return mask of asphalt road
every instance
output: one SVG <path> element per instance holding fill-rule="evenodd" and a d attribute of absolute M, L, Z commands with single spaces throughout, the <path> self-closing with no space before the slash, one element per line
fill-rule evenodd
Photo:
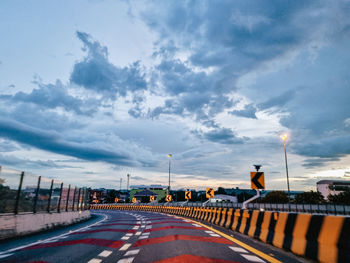
<path fill-rule="evenodd" d="M 61 262 L 83 263 L 116 262 L 122 263 L 133 262 L 181 263 L 234 262 L 308 262 L 291 254 L 256 241 L 252 239 L 221 228 L 208 226 L 200 222 L 196 222 L 185 218 L 157 213 L 132 211 L 96 210 L 92 213 L 96 215 L 91 221 L 66 228 L 7 242 L 0 245 L 0 262 L 28 262 L 32 263 Z"/>

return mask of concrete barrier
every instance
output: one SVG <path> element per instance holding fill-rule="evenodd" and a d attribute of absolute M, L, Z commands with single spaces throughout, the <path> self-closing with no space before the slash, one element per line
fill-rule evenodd
<path fill-rule="evenodd" d="M 68 225 L 90 218 L 91 215 L 89 210 L 79 211 L 55 213 L 42 213 L 30 214 L 4 215 L 0 215 L 0 240 L 15 237 L 21 236 L 50 229 L 55 227 Z"/>

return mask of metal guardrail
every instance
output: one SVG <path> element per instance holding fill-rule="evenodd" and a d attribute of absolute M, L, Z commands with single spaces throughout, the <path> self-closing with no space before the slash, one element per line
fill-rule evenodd
<path fill-rule="evenodd" d="M 247 205 L 247 209 L 251 209 L 265 211 L 271 211 L 290 212 L 301 213 L 322 214 L 345 215 L 350 215 L 350 205 L 322 204 L 282 204 L 260 203 L 251 203 Z M 180 207 L 178 206 L 187 207 L 202 207 L 204 203 L 198 202 L 173 202 L 171 203 L 139 203 L 135 204 L 129 203 L 118 203 L 118 205 L 133 205 L 138 206 L 138 205 L 161 206 L 171 206 Z M 205 207 L 214 207 L 227 208 L 242 209 L 242 203 L 209 203 L 204 204 Z"/>
<path fill-rule="evenodd" d="M 0 166 L 0 215 L 24 213 L 30 213 L 45 212 L 49 213 L 54 212 L 69 211 L 84 210 L 88 209 L 88 205 L 89 193 L 87 188 L 80 188 L 69 184 L 65 184 L 61 181 L 39 176 Z"/>

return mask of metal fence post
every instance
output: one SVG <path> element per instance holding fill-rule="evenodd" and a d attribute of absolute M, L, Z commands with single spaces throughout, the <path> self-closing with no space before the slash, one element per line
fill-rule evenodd
<path fill-rule="evenodd" d="M 48 203 L 47 207 L 47 211 L 49 214 L 50 210 L 51 200 L 52 195 L 53 187 L 54 180 L 52 178 L 51 183 L 51 185 L 49 195 Z"/>
<path fill-rule="evenodd" d="M 76 186 L 74 189 L 73 200 L 72 211 L 76 210 L 75 209 L 74 207 L 75 203 L 76 189 Z"/>
<path fill-rule="evenodd" d="M 60 195 L 58 203 L 57 212 L 60 213 L 60 208 L 62 196 L 63 187 L 63 183 L 62 181 L 60 191 Z"/>
<path fill-rule="evenodd" d="M 69 184 L 67 195 L 66 200 L 66 206 L 65 211 L 68 212 L 69 199 L 70 195 L 70 191 L 71 185 Z"/>
<path fill-rule="evenodd" d="M 38 179 L 37 187 L 36 189 L 34 201 L 33 208 L 33 213 L 36 213 L 37 211 L 37 202 L 39 194 L 40 185 L 41 181 L 41 176 L 39 176 Z"/>
<path fill-rule="evenodd" d="M 15 205 L 14 210 L 14 214 L 18 214 L 18 209 L 20 196 L 23 182 L 24 174 L 24 172 L 22 171 L 19 184 L 17 193 Z"/>
<path fill-rule="evenodd" d="M 77 210 L 79 211 L 80 206 L 79 208 L 80 202 L 80 201 L 81 187 L 80 189 L 79 187 L 78 195 L 78 199 L 77 202 L 78 200 L 77 205 Z"/>

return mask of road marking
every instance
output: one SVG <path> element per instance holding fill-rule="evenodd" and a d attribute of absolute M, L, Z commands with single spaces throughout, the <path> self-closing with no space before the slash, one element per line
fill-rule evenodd
<path fill-rule="evenodd" d="M 234 247 L 230 246 L 229 248 L 236 252 L 243 253 L 248 253 L 248 251 L 240 247 Z"/>
<path fill-rule="evenodd" d="M 132 233 L 128 233 L 124 236 L 132 236 L 134 234 Z"/>
<path fill-rule="evenodd" d="M 202 227 L 200 225 L 196 224 L 192 224 L 192 225 L 198 227 Z"/>
<path fill-rule="evenodd" d="M 139 239 L 147 239 L 149 237 L 147 236 L 140 236 Z"/>
<path fill-rule="evenodd" d="M 96 259 L 94 258 L 89 261 L 87 262 L 90 263 L 99 263 L 103 261 L 100 259 Z"/>
<path fill-rule="evenodd" d="M 8 257 L 14 254 L 11 254 L 13 253 L 9 254 L 0 255 L 0 259 L 3 258 Z"/>
<path fill-rule="evenodd" d="M 131 250 L 127 252 L 126 253 L 124 256 L 130 256 L 135 255 L 139 253 L 140 249 L 134 249 L 136 250 Z"/>
<path fill-rule="evenodd" d="M 141 228 L 145 228 L 145 225 L 141 225 Z"/>
<path fill-rule="evenodd" d="M 124 236 L 120 239 L 123 240 L 127 240 L 131 237 L 127 236 Z"/>
<path fill-rule="evenodd" d="M 252 255 L 248 255 L 242 254 L 240 255 L 249 261 L 254 262 L 266 262 L 257 257 Z"/>
<path fill-rule="evenodd" d="M 70 230 L 66 233 L 56 236 L 40 241 L 35 242 L 31 243 L 25 245 L 10 249 L 6 251 L 0 252 L 0 256 L 10 252 L 12 252 L 29 247 L 45 242 L 56 239 L 60 238 L 64 238 L 68 235 L 75 232 L 79 232 L 89 227 L 94 226 L 108 219 L 108 216 L 103 214 L 102 213 L 103 217 L 100 221 L 98 221 L 92 224 L 78 229 L 73 231 L 71 230 Z M 98 214 L 97 212 L 96 214 Z"/>
<path fill-rule="evenodd" d="M 253 253 L 270 262 L 275 263 L 282 263 L 282 262 L 260 251 L 246 244 L 241 241 L 230 236 L 220 231 L 206 225 L 202 223 L 191 220 L 189 221 L 191 221 L 215 232 L 225 238 L 244 248 Z"/>
<path fill-rule="evenodd" d="M 150 224 L 148 227 L 147 225 L 145 229 L 151 229 L 152 227 Z"/>
<path fill-rule="evenodd" d="M 139 229 L 139 226 L 134 226 L 132 229 L 136 230 Z"/>
<path fill-rule="evenodd" d="M 143 232 L 139 231 L 135 233 L 136 236 L 141 235 L 141 233 Z"/>
<path fill-rule="evenodd" d="M 206 230 L 205 232 L 209 234 L 215 234 L 213 233 L 215 232 L 211 231 Z"/>
<path fill-rule="evenodd" d="M 118 263 L 131 263 L 134 259 L 134 257 L 130 257 L 132 258 L 127 258 L 119 260 Z"/>
<path fill-rule="evenodd" d="M 148 231 L 147 233 L 143 233 L 142 236 L 149 236 L 150 234 Z"/>
<path fill-rule="evenodd" d="M 214 233 L 212 234 L 209 235 L 215 237 L 220 237 L 220 235 Z"/>
<path fill-rule="evenodd" d="M 124 244 L 119 250 L 124 251 L 128 249 L 131 245 L 131 243 L 126 243 L 128 244 Z"/>
<path fill-rule="evenodd" d="M 105 250 L 98 255 L 98 256 L 103 257 L 108 257 L 112 252 L 113 251 Z"/>

